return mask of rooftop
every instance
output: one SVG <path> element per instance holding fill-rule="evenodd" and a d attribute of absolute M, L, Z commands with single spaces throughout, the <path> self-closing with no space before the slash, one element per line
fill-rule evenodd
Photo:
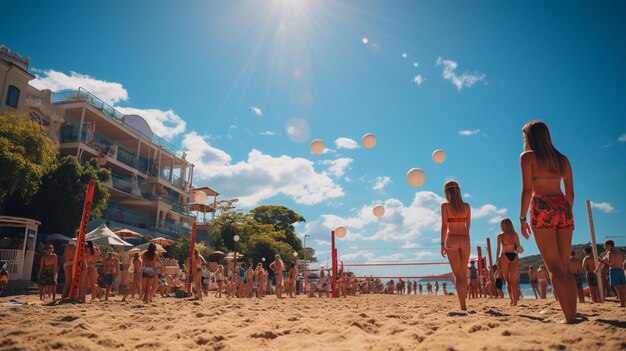
<path fill-rule="evenodd" d="M 16 52 L 11 50 L 7 47 L 3 45 L 0 45 L 0 59 L 2 59 L 17 66 L 27 72 L 28 72 L 30 61 L 30 57 L 23 58 Z"/>

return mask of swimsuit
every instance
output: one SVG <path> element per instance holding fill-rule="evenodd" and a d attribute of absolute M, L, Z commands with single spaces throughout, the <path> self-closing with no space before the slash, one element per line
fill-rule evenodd
<path fill-rule="evenodd" d="M 503 284 L 503 279 L 499 278 L 496 278 L 495 283 L 496 287 L 498 290 L 502 290 Z"/>
<path fill-rule="evenodd" d="M 538 279 L 530 279 L 530 284 L 533 285 L 537 285 L 538 283 Z"/>
<path fill-rule="evenodd" d="M 610 268 L 609 272 L 610 284 L 613 287 L 621 285 L 626 285 L 626 278 L 624 274 L 624 269 L 620 268 Z"/>
<path fill-rule="evenodd" d="M 590 287 L 598 287 L 598 282 L 596 274 L 591 272 L 587 272 L 586 275 L 587 280 Z"/>
<path fill-rule="evenodd" d="M 510 262 L 513 262 L 517 256 L 517 253 L 513 252 L 514 253 L 506 252 L 502 254 L 507 257 Z"/>
<path fill-rule="evenodd" d="M 576 283 L 578 289 L 582 289 L 583 288 L 583 284 L 584 278 L 582 274 L 580 273 L 574 273 L 573 272 Z"/>
<path fill-rule="evenodd" d="M 114 280 L 114 274 L 104 274 L 103 279 L 105 285 L 112 285 Z"/>
<path fill-rule="evenodd" d="M 54 272 L 51 270 L 45 270 L 41 272 L 41 277 L 39 281 L 39 285 L 46 286 L 56 285 L 56 282 L 54 278 Z"/>
<path fill-rule="evenodd" d="M 574 222 L 570 203 L 563 194 L 534 194 L 531 201 L 531 227 L 541 229 L 574 229 Z"/>
<path fill-rule="evenodd" d="M 143 267 L 142 270 L 142 277 L 145 278 L 153 278 L 156 276 L 156 272 L 154 268 L 152 267 Z"/>

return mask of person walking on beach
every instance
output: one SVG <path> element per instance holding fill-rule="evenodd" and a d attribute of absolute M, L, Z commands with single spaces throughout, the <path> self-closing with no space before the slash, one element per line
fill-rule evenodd
<path fill-rule="evenodd" d="M 541 299 L 545 299 L 547 298 L 548 276 L 548 275 L 545 268 L 542 264 L 537 271 L 538 283 L 540 287 L 541 290 L 540 295 Z"/>
<path fill-rule="evenodd" d="M 557 296 L 567 323 L 574 323 L 576 319 L 577 300 L 576 295 L 576 282 L 570 268 L 569 257 L 574 226 L 572 207 L 574 200 L 574 189 L 571 165 L 567 157 L 559 152 L 552 143 L 548 127 L 542 121 L 533 121 L 523 126 L 524 150 L 520 157 L 522 184 L 520 218 L 522 234 L 526 239 L 530 238 L 531 230 L 534 235 L 536 243 L 547 267 L 550 272 L 555 295 Z M 526 217 L 529 207 L 531 217 L 529 226 Z M 561 190 L 561 180 L 564 185 L 564 194 Z"/>
<path fill-rule="evenodd" d="M 152 302 L 152 297 L 154 293 L 155 281 L 157 278 L 157 274 L 156 267 L 157 263 L 162 265 L 161 258 L 156 250 L 156 246 L 154 243 L 150 243 L 147 251 L 142 254 L 141 259 L 143 263 L 142 272 L 142 297 L 144 302 Z"/>
<path fill-rule="evenodd" d="M 56 286 L 57 264 L 57 256 L 54 252 L 53 246 L 49 244 L 45 246 L 44 253 L 41 257 L 40 262 L 40 266 L 38 276 L 38 281 L 40 288 L 40 300 L 43 300 L 45 296 L 49 294 L 52 296 L 53 302 L 56 302 Z"/>
<path fill-rule="evenodd" d="M 530 284 L 536 299 L 538 299 L 541 295 L 538 285 L 538 277 L 536 268 L 533 266 L 529 266 L 529 272 L 528 270 L 529 280 Z"/>
<path fill-rule="evenodd" d="M 82 291 L 79 295 L 81 296 L 81 301 L 86 302 L 86 290 L 88 286 L 91 290 L 92 300 L 100 296 L 100 290 L 97 284 L 98 280 L 98 274 L 96 268 L 96 264 L 100 257 L 100 252 L 91 241 L 86 241 L 83 255 L 86 268 L 85 270 L 81 270 L 80 276 Z"/>
<path fill-rule="evenodd" d="M 109 252 L 106 259 L 103 263 L 104 273 L 104 278 L 106 292 L 105 293 L 105 301 L 108 301 L 109 295 L 111 294 L 111 290 L 115 279 L 119 272 L 119 262 L 113 253 Z"/>
<path fill-rule="evenodd" d="M 511 305 L 516 307 L 519 296 L 519 266 L 518 249 L 521 247 L 519 237 L 514 228 L 512 222 L 509 218 L 503 218 L 500 222 L 502 232 L 497 237 L 497 251 L 496 256 L 498 259 L 502 268 L 503 276 L 510 293 Z"/>
<path fill-rule="evenodd" d="M 269 268 L 274 272 L 276 288 L 276 294 L 278 299 L 282 299 L 283 283 L 283 272 L 285 268 L 282 260 L 280 255 L 276 254 L 275 259 L 271 264 L 270 262 Z"/>
<path fill-rule="evenodd" d="M 73 266 L 76 244 L 74 241 L 70 241 L 64 246 L 63 255 L 63 263 L 64 281 L 64 285 L 62 295 L 62 299 L 69 298 L 73 280 Z"/>
<path fill-rule="evenodd" d="M 133 257 L 132 263 L 130 267 L 128 272 L 132 274 L 132 285 L 131 289 L 126 291 L 125 295 L 121 301 L 125 301 L 129 293 L 133 297 L 136 292 L 140 298 L 141 297 L 142 287 L 142 263 L 139 257 L 139 253 L 135 253 Z"/>
<path fill-rule="evenodd" d="M 222 265 L 218 265 L 218 267 L 217 271 L 215 275 L 217 287 L 217 289 L 214 297 L 221 298 L 223 287 L 224 289 L 224 279 L 225 281 L 223 267 Z"/>
<path fill-rule="evenodd" d="M 597 276 L 595 272 L 596 268 L 595 262 L 592 256 L 592 251 L 591 247 L 585 247 L 584 250 L 585 257 L 583 259 L 582 264 L 583 268 L 586 273 L 586 278 L 589 286 L 592 302 L 596 303 L 600 302 L 598 284 L 598 280 Z"/>
<path fill-rule="evenodd" d="M 463 201 L 460 188 L 456 181 L 447 181 L 444 186 L 444 190 L 446 201 L 441 206 L 441 254 L 444 258 L 447 257 L 453 272 L 455 286 L 459 300 L 461 310 L 466 310 L 467 284 L 467 266 L 470 254 L 470 239 L 469 234 L 471 219 L 471 213 L 470 206 Z"/>
<path fill-rule="evenodd" d="M 609 268 L 610 285 L 616 292 L 620 301 L 620 307 L 626 307 L 626 276 L 623 268 L 624 254 L 619 250 L 615 248 L 614 240 L 607 240 L 604 245 L 606 252 L 605 256 L 598 259 L 601 265 L 607 265 Z"/>
<path fill-rule="evenodd" d="M 194 266 L 192 271 L 193 273 L 193 279 L 195 290 L 197 300 L 202 300 L 203 298 L 202 280 L 203 276 L 203 267 L 207 265 L 207 263 L 203 256 L 199 252 L 196 248 L 194 251 L 194 258 L 193 262 Z"/>
<path fill-rule="evenodd" d="M 584 297 L 583 284 L 584 280 L 582 263 L 576 256 L 575 251 L 572 251 L 570 257 L 570 267 L 575 279 L 576 284 L 577 288 L 577 293 L 580 304 L 585 302 Z"/>

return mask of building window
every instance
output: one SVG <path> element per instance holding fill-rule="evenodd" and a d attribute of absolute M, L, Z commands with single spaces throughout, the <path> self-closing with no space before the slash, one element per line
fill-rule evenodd
<path fill-rule="evenodd" d="M 10 85 L 8 88 L 5 104 L 13 108 L 17 109 L 19 99 L 20 91 L 16 86 Z"/>
<path fill-rule="evenodd" d="M 34 112 L 31 111 L 29 114 L 31 118 L 31 119 L 40 124 L 43 126 L 47 127 L 49 126 L 49 122 L 40 116 L 38 113 Z"/>

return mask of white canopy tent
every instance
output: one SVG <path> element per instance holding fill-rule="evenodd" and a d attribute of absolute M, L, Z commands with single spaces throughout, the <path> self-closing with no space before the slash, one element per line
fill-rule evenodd
<path fill-rule="evenodd" d="M 97 244 L 102 244 L 114 246 L 127 246 L 132 247 L 133 245 L 123 240 L 118 236 L 114 233 L 103 223 L 98 227 L 86 235 L 86 240 L 91 241 Z"/>

